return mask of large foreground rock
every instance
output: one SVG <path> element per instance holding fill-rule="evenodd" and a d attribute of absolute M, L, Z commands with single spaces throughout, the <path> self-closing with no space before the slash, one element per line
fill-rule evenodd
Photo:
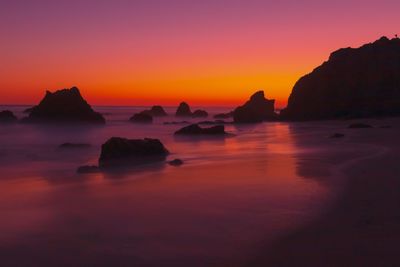
<path fill-rule="evenodd" d="M 202 128 L 197 124 L 191 124 L 193 125 L 186 126 L 175 132 L 175 135 L 223 135 L 227 134 L 225 131 L 225 127 L 222 125 L 215 126 L 208 128 Z"/>
<path fill-rule="evenodd" d="M 162 143 L 157 139 L 151 139 L 147 138 L 143 139 L 128 139 L 116 137 L 113 137 L 103 144 L 101 150 L 101 154 L 99 160 L 99 168 L 110 168 L 120 166 L 132 166 L 154 162 L 164 161 L 169 153 Z"/>
<path fill-rule="evenodd" d="M 12 123 L 17 122 L 17 118 L 12 112 L 8 110 L 5 110 L 0 112 L 0 123 Z"/>
<path fill-rule="evenodd" d="M 250 100 L 246 102 L 243 106 L 236 108 L 233 113 L 234 123 L 253 123 L 265 121 L 270 120 L 274 120 L 277 118 L 277 114 L 274 111 L 274 106 L 275 100 L 269 100 L 264 97 L 264 91 L 259 91 L 251 96 Z"/>
<path fill-rule="evenodd" d="M 47 91 L 45 96 L 38 105 L 31 109 L 28 117 L 23 120 L 26 122 L 34 122 L 69 123 L 71 122 L 104 124 L 105 120 L 101 114 L 94 111 L 88 103 L 82 97 L 78 88 L 74 87 L 73 88 L 60 90 L 53 93 L 48 91 Z"/>
<path fill-rule="evenodd" d="M 400 39 L 396 38 L 390 40 L 384 36 L 373 43 L 367 44 L 359 48 L 344 48 L 332 53 L 328 61 L 319 66 L 311 73 L 301 78 L 295 85 L 289 98 L 287 108 L 281 112 L 282 119 L 299 120 L 327 119 L 395 115 L 400 115 Z"/>

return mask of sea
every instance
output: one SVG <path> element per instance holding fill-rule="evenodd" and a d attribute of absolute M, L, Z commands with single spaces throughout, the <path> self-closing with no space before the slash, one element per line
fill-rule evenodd
<path fill-rule="evenodd" d="M 214 114 L 231 111 L 226 107 L 194 107 L 206 109 L 211 116 L 207 119 L 183 119 L 174 117 L 175 107 L 166 107 L 167 117 L 156 118 L 152 124 L 135 124 L 128 121 L 131 116 L 147 107 L 117 107 L 95 106 L 95 110 L 104 114 L 107 122 L 105 126 L 61 126 L 22 124 L 0 125 L 0 261 L 3 266 L 232 266 L 249 258 L 260 244 L 269 244 L 312 220 L 329 206 L 336 193 L 323 178 L 330 175 L 331 162 L 322 161 L 316 156 L 328 149 L 325 145 L 330 128 L 312 124 L 277 122 L 268 122 L 252 125 L 225 124 L 226 130 L 231 136 L 215 138 L 177 138 L 173 132 L 186 125 L 165 123 L 186 120 L 193 123 L 203 120 L 212 120 Z M 112 137 L 122 137 L 131 139 L 158 138 L 170 152 L 168 160 L 181 159 L 185 163 L 179 167 L 157 163 L 119 172 L 80 174 L 76 171 L 79 166 L 97 164 L 102 144 Z M 67 142 L 91 144 L 90 147 L 78 149 L 60 149 L 60 145 Z M 20 119 L 27 115 L 22 112 L 28 106 L 1 106 L 0 110 L 11 109 Z"/>

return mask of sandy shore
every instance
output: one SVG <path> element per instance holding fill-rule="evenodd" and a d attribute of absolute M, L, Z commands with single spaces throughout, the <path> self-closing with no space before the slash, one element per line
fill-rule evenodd
<path fill-rule="evenodd" d="M 398 242 L 400 235 L 400 145 L 398 140 L 400 120 L 396 119 L 390 119 L 383 121 L 370 121 L 374 125 L 390 124 L 394 127 L 389 128 L 359 129 L 352 132 L 346 138 L 345 142 L 349 144 L 360 144 L 364 147 L 370 147 L 369 152 L 359 153 L 357 157 L 347 157 L 334 169 L 331 176 L 325 179 L 338 180 L 343 179 L 343 191 L 335 203 L 316 220 L 300 229 L 281 238 L 272 244 L 265 244 L 256 249 L 255 254 L 250 256 L 250 260 L 245 260 L 244 266 L 400 266 Z"/>

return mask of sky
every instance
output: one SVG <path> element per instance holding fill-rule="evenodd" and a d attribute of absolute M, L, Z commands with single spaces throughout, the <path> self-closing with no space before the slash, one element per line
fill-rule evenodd
<path fill-rule="evenodd" d="M 45 91 L 77 86 L 89 103 L 97 105 L 150 105 L 155 104 L 174 105 L 183 100 L 195 105 L 235 105 L 243 102 L 255 91 L 264 90 L 267 98 L 276 99 L 277 107 L 283 107 L 296 81 L 328 59 L 330 53 L 342 47 L 356 47 L 384 36 L 392 37 L 400 31 L 400 1 L 338 0 L 334 1 L 296 0 L 132 0 L 78 0 L 31 0 L 0 0 L 0 104 L 36 104 L 43 96 Z"/>

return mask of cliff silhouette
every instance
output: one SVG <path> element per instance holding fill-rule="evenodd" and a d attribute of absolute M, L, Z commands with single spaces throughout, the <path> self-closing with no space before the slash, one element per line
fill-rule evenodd
<path fill-rule="evenodd" d="M 353 118 L 400 115 L 400 38 L 390 39 L 383 37 L 376 41 L 357 48 L 348 48 L 340 49 L 332 53 L 327 61 L 299 80 L 295 85 L 289 98 L 287 107 L 281 111 L 280 118 L 291 120 L 313 120 L 320 119 Z"/>

